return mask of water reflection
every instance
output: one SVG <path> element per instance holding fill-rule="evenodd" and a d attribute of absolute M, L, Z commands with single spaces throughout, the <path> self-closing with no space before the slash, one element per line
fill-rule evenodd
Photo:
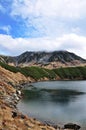
<path fill-rule="evenodd" d="M 84 92 L 80 92 L 75 90 L 63 89 L 38 89 L 34 87 L 33 86 L 31 90 L 31 88 L 23 90 L 24 96 L 24 102 L 33 101 L 38 101 L 36 102 L 40 101 L 44 102 L 42 101 L 49 102 L 58 103 L 64 105 L 62 104 L 66 105 L 72 101 L 76 100 L 76 98 L 79 98 L 77 97 L 84 94 Z"/>
<path fill-rule="evenodd" d="M 30 86 L 28 86 L 23 90 L 24 94 L 24 96 L 20 103 L 18 105 L 19 109 L 24 113 L 30 116 L 30 115 L 34 117 L 39 119 L 53 122 L 57 123 L 58 122 L 67 123 L 69 122 L 80 123 L 80 125 L 84 124 L 85 126 L 86 122 L 86 86 L 86 81 L 56 81 L 58 82 L 51 81 L 53 82 L 41 82 L 35 83 Z"/>

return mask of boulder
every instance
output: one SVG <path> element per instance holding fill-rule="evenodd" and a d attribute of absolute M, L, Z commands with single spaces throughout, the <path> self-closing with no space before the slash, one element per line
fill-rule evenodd
<path fill-rule="evenodd" d="M 66 124 L 64 125 L 64 129 L 68 129 L 79 130 L 81 127 L 79 125 L 71 123 Z"/>

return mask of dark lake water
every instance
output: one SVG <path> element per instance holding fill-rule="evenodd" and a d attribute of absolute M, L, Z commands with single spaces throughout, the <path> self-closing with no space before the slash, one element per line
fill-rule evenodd
<path fill-rule="evenodd" d="M 86 81 L 49 81 L 47 82 L 42 82 L 32 83 L 31 86 L 27 85 L 27 87 L 23 90 L 24 94 L 24 95 L 23 99 L 19 102 L 18 107 L 23 113 L 41 120 L 44 121 L 48 121 L 53 122 L 56 124 L 60 123 L 64 124 L 65 123 L 72 122 L 77 123 L 81 125 L 85 125 L 86 127 Z"/>

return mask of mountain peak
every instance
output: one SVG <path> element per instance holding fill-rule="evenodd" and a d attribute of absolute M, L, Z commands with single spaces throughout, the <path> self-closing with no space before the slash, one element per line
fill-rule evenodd
<path fill-rule="evenodd" d="M 12 64 L 20 66 L 35 66 L 33 65 L 38 66 L 44 67 L 48 68 L 46 67 L 50 68 L 48 67 L 53 68 L 61 67 L 72 66 L 77 66 L 85 64 L 84 65 L 86 64 L 86 60 L 75 54 L 71 52 L 69 52 L 65 50 L 60 50 L 58 51 L 48 52 L 42 51 L 34 52 L 30 51 L 32 52 L 27 51 L 18 56 L 14 57 L 0 57 L 0 61 L 3 61 L 3 58 L 5 62 L 9 64 Z"/>

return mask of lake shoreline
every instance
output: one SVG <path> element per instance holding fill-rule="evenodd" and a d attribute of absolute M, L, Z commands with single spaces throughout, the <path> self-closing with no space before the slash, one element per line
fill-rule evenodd
<path fill-rule="evenodd" d="M 55 130 L 54 126 L 50 125 L 46 123 L 44 123 L 40 121 L 37 120 L 37 119 L 29 117 L 20 112 L 18 111 L 20 111 L 17 107 L 17 105 L 19 101 L 20 99 L 21 101 L 21 96 L 20 92 L 21 94 L 20 90 L 16 90 L 16 92 L 15 90 L 11 96 L 10 94 L 10 98 L 8 94 L 6 97 L 6 98 L 1 96 L 0 94 L 0 101 L 1 105 L 0 112 L 3 111 L 1 112 L 5 112 L 6 109 L 6 113 L 4 113 L 2 122 L 2 124 L 0 119 L 0 124 L 1 124 L 0 128 L 4 128 L 6 127 L 10 129 L 8 130 L 12 130 L 12 129 L 14 130 L 14 126 L 13 128 L 9 126 L 11 126 L 12 125 L 13 127 L 13 121 L 16 126 L 17 126 L 17 125 L 21 127 L 23 124 L 23 130 L 26 130 L 24 129 L 29 128 L 30 122 L 32 122 L 31 126 L 32 125 L 31 127 L 30 125 L 31 129 L 29 130 L 33 130 L 37 129 L 38 130 L 44 128 L 47 130 Z M 21 120 L 23 121 L 19 124 L 18 125 L 16 121 L 20 122 L 19 121 L 19 120 Z M 27 122 L 27 124 L 26 126 L 24 122 Z M 9 114 L 9 116 L 6 116 L 6 114 Z M 10 124 L 7 122 L 10 121 Z M 4 84 L 5 85 L 3 82 L 2 85 Z M 19 128 L 18 130 L 20 130 Z"/>
<path fill-rule="evenodd" d="M 19 91 L 23 90 L 22 89 L 23 84 L 34 82 L 37 82 L 31 78 L 27 77 L 29 78 L 24 77 L 22 74 L 18 73 L 16 73 L 16 74 L 5 69 L 1 67 L 0 66 L 0 71 L 1 75 L 0 80 L 0 105 L 1 103 L 0 108 L 0 129 L 5 129 L 7 126 L 7 129 L 12 130 L 21 130 L 22 127 L 22 130 L 25 130 L 29 128 L 31 130 L 42 130 L 44 128 L 46 130 L 57 130 L 53 127 L 48 125 L 49 124 L 44 124 L 41 122 L 33 118 L 30 118 L 26 116 L 17 110 L 16 105 L 19 101 L 21 98 L 20 94 L 19 95 L 18 97 L 16 93 L 21 93 Z M 40 81 L 44 81 L 43 79 Z"/>
<path fill-rule="evenodd" d="M 23 87 L 22 89 L 22 85 L 18 85 L 19 89 L 14 92 L 14 98 L 12 94 L 9 99 L 9 97 L 8 95 L 8 100 L 9 102 L 12 98 L 12 102 L 11 102 L 6 105 L 4 105 L 6 101 L 3 100 L 4 104 L 2 103 L 4 106 L 6 110 L 9 114 L 10 115 L 11 114 L 15 117 L 11 117 L 14 118 L 15 122 L 17 119 L 17 121 L 21 119 L 23 119 L 23 122 L 25 120 L 31 122 L 32 120 L 33 124 L 36 124 L 34 125 L 38 127 L 38 129 L 36 130 L 39 130 L 39 127 L 45 128 L 46 130 L 51 129 L 51 130 L 55 130 L 58 129 L 56 130 L 63 129 L 64 124 L 61 128 L 58 124 L 54 124 L 53 126 L 52 122 L 46 121 L 40 121 L 42 120 L 38 121 L 38 119 L 32 118 L 27 116 L 20 112 L 19 113 L 20 109 L 19 111 L 17 107 L 16 107 L 18 103 L 21 99 L 22 98 L 20 92 L 21 90 L 22 92 Z M 9 120 L 14 120 L 10 118 L 9 118 Z M 4 128 L 4 126 L 1 127 Z M 33 130 L 33 128 L 30 129 Z M 2 108 L 4 111 L 3 107 Z M 9 108 L 9 112 L 8 110 Z M 5 120 L 7 120 L 6 118 Z M 10 123 L 12 123 L 11 121 Z M 7 125 L 8 127 L 8 124 Z"/>
<path fill-rule="evenodd" d="M 40 121 L 44 122 L 43 121 L 47 123 L 51 122 L 48 120 L 40 120 Z M 40 82 L 34 82 L 34 83 L 30 83 L 29 85 L 33 85 L 35 83 L 36 84 L 37 83 L 42 83 Z M 63 123 L 63 127 L 65 124 L 66 123 Z M 27 84 L 25 88 L 26 90 L 27 86 Z M 49 82 L 47 81 L 42 81 L 45 82 Z M 55 82 L 59 82 L 61 81 L 57 81 Z M 56 125 L 58 123 L 54 123 Z M 39 120 L 39 118 L 36 119 Z M 74 81 L 76 82 L 75 79 Z M 72 121 L 67 121 L 70 122 Z M 74 120 L 73 123 L 75 122 Z M 52 124 L 53 122 L 50 123 Z M 59 127 L 59 122 L 58 125 Z M 50 82 L 52 82 L 51 80 Z M 72 80 L 71 82 L 73 82 Z M 32 117 L 34 117 L 33 115 Z M 82 79 L 82 81 L 83 81 L 83 80 Z M 63 80 L 63 82 L 64 82 L 64 81 Z M 29 89 L 29 86 L 28 87 Z M 29 108 L 29 107 L 28 106 L 28 108 Z M 61 122 L 61 124 L 62 124 L 62 123 Z"/>

